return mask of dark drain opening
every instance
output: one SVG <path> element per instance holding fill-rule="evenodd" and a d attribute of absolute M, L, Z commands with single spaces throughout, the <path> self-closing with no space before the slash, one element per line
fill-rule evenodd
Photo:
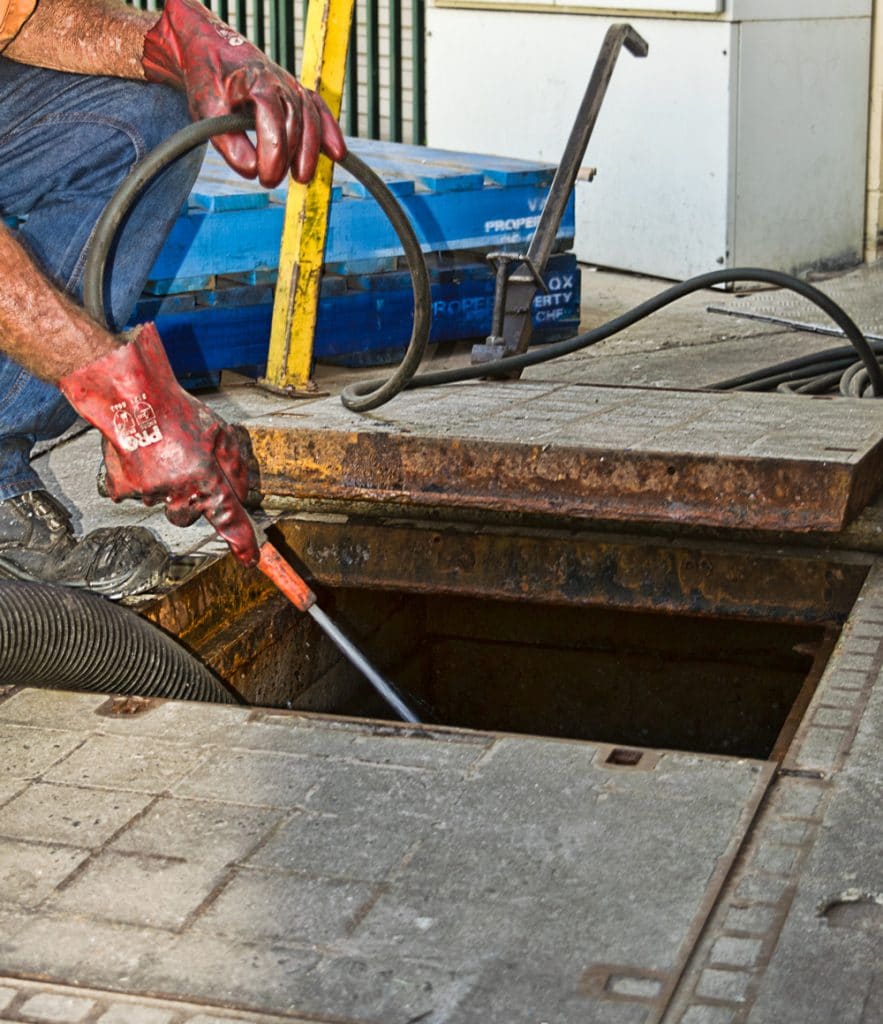
<path fill-rule="evenodd" d="M 628 747 L 657 747 L 757 758 L 781 757 L 798 724 L 837 635 L 831 628 L 764 621 L 740 621 L 679 615 L 491 600 L 452 596 L 342 589 L 333 591 L 335 614 L 352 627 L 366 653 L 397 685 L 432 708 L 437 722 L 453 726 L 612 743 L 628 765 L 634 754 Z M 325 712 L 363 717 L 390 718 L 387 708 L 361 680 L 338 673 L 336 683 L 319 704 L 310 692 L 294 704 Z"/>
<path fill-rule="evenodd" d="M 855 604 L 868 571 L 865 556 L 721 543 L 689 543 L 657 538 L 532 527 L 367 519 L 313 514 L 278 522 L 276 541 L 316 588 L 321 606 L 397 687 L 434 708 L 434 720 L 451 726 L 598 741 L 614 751 L 650 747 L 776 759 L 783 757 L 806 711 L 839 632 Z M 173 593 L 150 613 L 167 629 L 172 622 L 184 642 L 250 704 L 384 719 L 392 714 L 310 618 L 269 587 L 244 587 L 239 568 L 223 558 Z"/>
<path fill-rule="evenodd" d="M 643 751 L 617 747 L 612 750 L 606 759 L 605 763 L 625 767 L 637 767 L 640 763 L 644 755 Z"/>

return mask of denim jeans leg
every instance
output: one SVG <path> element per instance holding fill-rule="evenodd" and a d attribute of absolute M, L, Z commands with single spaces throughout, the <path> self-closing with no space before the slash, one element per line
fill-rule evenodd
<path fill-rule="evenodd" d="M 80 76 L 19 65 L 0 57 L 0 216 L 23 218 L 16 234 L 49 279 L 79 302 L 82 297 L 82 278 L 89 242 L 98 218 L 121 181 L 145 154 L 189 121 L 184 96 L 165 86 L 94 76 Z M 115 330 L 125 325 L 167 235 L 190 192 L 203 158 L 201 148 L 173 163 L 142 194 L 120 231 L 105 289 L 108 319 Z M 60 435 L 77 417 L 55 386 L 34 377 L 9 358 L 0 353 L 0 500 L 43 486 L 29 463 L 33 443 Z"/>

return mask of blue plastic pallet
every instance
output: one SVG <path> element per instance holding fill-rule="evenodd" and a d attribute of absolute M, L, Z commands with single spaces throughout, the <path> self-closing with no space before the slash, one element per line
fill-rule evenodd
<path fill-rule="evenodd" d="M 424 252 L 451 252 L 464 250 L 525 249 L 537 225 L 554 172 L 554 165 L 351 138 L 348 145 L 388 183 L 409 215 Z M 283 185 L 271 192 L 234 174 L 210 148 L 187 208 L 178 219 L 151 272 L 150 293 L 206 287 L 211 276 L 277 268 L 286 189 Z M 390 262 L 402 253 L 401 245 L 376 202 L 343 170 L 336 167 L 325 256 L 326 268 L 348 272 L 359 261 L 365 269 L 388 270 Z M 576 223 L 572 198 L 559 231 L 556 249 L 563 252 L 571 246 Z"/>
<path fill-rule="evenodd" d="M 133 320 L 156 319 L 177 375 L 192 382 L 211 378 L 224 368 L 261 372 L 265 364 L 272 314 L 273 293 L 287 185 L 269 191 L 236 175 L 210 148 L 186 209 L 182 212 L 154 267 Z M 351 149 L 379 174 L 407 211 L 430 263 L 433 301 L 432 343 L 485 337 L 490 331 L 494 289 L 492 271 L 479 254 L 498 249 L 525 250 L 538 222 L 556 168 L 547 164 L 351 138 Z M 377 204 L 360 183 L 338 167 L 335 172 L 314 352 L 317 361 L 351 366 L 388 364 L 400 360 L 410 337 L 413 299 L 400 244 Z M 534 305 L 534 338 L 541 343 L 574 334 L 579 322 L 580 277 L 574 256 L 561 254 L 572 244 L 575 211 L 571 200 L 560 229 L 554 258 L 547 274 L 550 294 L 537 296 Z"/>
<path fill-rule="evenodd" d="M 197 181 L 156 262 L 131 323 L 155 318 L 177 374 L 192 382 L 215 375 L 222 369 L 262 369 L 266 362 L 287 184 L 270 191 L 235 174 L 210 147 Z M 433 306 L 432 343 L 485 337 L 490 331 L 494 284 L 490 269 L 480 255 L 495 250 L 525 251 L 538 223 L 556 168 L 544 163 L 349 138 L 350 149 L 380 175 L 408 213 L 431 267 Z M 376 202 L 354 178 L 336 166 L 314 353 L 319 361 L 351 366 L 384 364 L 400 360 L 411 334 L 412 296 L 408 275 L 402 272 L 402 246 Z M 574 257 L 563 253 L 572 245 L 575 221 L 573 198 L 563 217 L 549 271 L 550 294 L 536 297 L 533 314 L 535 341 L 552 341 L 578 330 L 580 277 Z"/>
<path fill-rule="evenodd" d="M 271 284 L 255 285 L 228 278 L 211 291 L 158 298 L 143 297 L 136 311 L 136 320 L 155 319 L 177 376 L 199 383 L 226 368 L 260 372 L 265 367 L 274 293 Z M 399 361 L 409 341 L 413 314 L 413 299 L 408 272 L 399 270 L 386 273 L 349 276 L 324 275 L 314 345 L 315 358 L 320 362 L 349 366 L 381 365 Z M 430 263 L 433 309 L 432 343 L 485 337 L 490 332 L 494 292 L 494 277 L 486 262 L 467 255 L 455 257 L 432 257 Z M 548 342 L 572 335 L 579 329 L 580 275 L 573 254 L 553 255 L 545 276 L 550 291 L 536 296 L 533 306 L 534 341 Z"/>

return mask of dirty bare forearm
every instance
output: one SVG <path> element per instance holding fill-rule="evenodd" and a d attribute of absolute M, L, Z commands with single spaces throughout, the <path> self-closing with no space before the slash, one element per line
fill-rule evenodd
<path fill-rule="evenodd" d="M 77 305 L 52 286 L 11 231 L 0 224 L 0 264 L 3 276 L 3 286 L 0 290 L 0 348 L 13 359 L 36 376 L 53 383 L 74 370 L 89 364 L 119 344 L 118 339 L 96 323 Z"/>
<path fill-rule="evenodd" d="M 159 12 L 142 12 L 119 0 L 40 0 L 36 9 L 16 37 L 3 52 L 3 56 L 22 63 L 65 71 L 139 79 L 144 77 L 141 61 L 145 34 L 159 18 Z"/>

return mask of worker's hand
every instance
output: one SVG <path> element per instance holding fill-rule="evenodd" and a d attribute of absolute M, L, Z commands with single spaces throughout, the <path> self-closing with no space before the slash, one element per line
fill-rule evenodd
<path fill-rule="evenodd" d="M 313 178 L 320 150 L 337 161 L 345 155 L 346 147 L 340 127 L 320 96 L 302 87 L 291 75 L 196 0 L 166 0 L 162 16 L 146 35 L 143 58 L 144 74 L 149 81 L 169 83 L 185 90 L 194 120 L 223 115 L 242 109 L 252 109 L 256 119 L 257 148 L 245 133 L 218 136 L 212 141 L 231 167 L 247 178 L 258 177 L 265 187 L 276 187 L 290 170 L 297 182 L 306 182 Z"/>
<path fill-rule="evenodd" d="M 103 433 L 108 495 L 116 501 L 136 496 L 149 506 L 163 501 L 167 518 L 178 526 L 190 525 L 203 514 L 242 563 L 255 566 L 259 557 L 258 542 L 243 504 L 247 491 L 247 465 L 235 431 L 202 402 L 187 394 L 176 381 L 154 323 L 142 326 L 135 339 L 59 380 L 59 386 L 74 408 Z"/>

